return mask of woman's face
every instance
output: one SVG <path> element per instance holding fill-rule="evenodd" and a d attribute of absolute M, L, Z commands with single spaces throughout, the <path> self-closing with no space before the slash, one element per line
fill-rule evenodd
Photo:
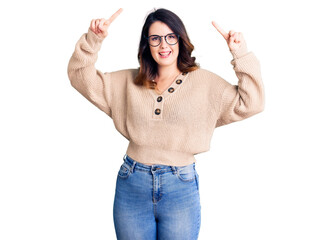
<path fill-rule="evenodd" d="M 150 46 L 151 55 L 158 65 L 159 67 L 164 66 L 170 66 L 175 65 L 176 68 L 177 66 L 177 60 L 179 52 L 179 44 L 177 43 L 174 45 L 170 45 L 166 42 L 164 37 L 162 37 L 160 45 L 156 47 L 154 47 Z M 150 26 L 148 36 L 154 35 L 163 36 L 174 32 L 166 25 L 166 24 L 160 21 L 156 21 Z"/>

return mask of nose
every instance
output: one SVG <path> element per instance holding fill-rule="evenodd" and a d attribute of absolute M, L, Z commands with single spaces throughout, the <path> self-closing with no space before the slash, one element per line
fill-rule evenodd
<path fill-rule="evenodd" d="M 162 37 L 161 40 L 160 46 L 163 48 L 168 45 L 164 37 Z"/>

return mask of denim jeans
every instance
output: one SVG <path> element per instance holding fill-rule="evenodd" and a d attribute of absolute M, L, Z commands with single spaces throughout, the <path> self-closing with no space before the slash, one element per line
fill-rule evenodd
<path fill-rule="evenodd" d="M 199 192 L 199 177 L 195 168 L 195 163 L 185 166 L 147 165 L 137 162 L 126 154 L 125 155 L 117 177 L 116 187 L 113 210 L 113 216 L 115 229 L 118 240 L 194 240 L 198 239 L 201 221 L 201 208 Z"/>

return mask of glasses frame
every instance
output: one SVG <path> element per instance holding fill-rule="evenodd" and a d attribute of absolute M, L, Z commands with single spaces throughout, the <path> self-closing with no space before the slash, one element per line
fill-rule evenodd
<path fill-rule="evenodd" d="M 156 35 L 151 35 L 147 37 L 145 37 L 147 40 L 149 45 L 153 47 L 158 47 L 162 42 L 162 37 L 164 38 L 165 42 L 169 45 L 176 45 L 179 41 L 180 36 L 178 34 L 172 33 L 170 33 L 164 36 Z M 153 36 L 158 37 L 159 37 L 160 42 L 159 43 L 158 45 L 153 45 L 149 43 L 149 38 Z M 169 35 L 173 35 L 177 36 L 177 42 L 173 44 L 168 43 L 167 39 L 167 35 L 168 37 Z"/>

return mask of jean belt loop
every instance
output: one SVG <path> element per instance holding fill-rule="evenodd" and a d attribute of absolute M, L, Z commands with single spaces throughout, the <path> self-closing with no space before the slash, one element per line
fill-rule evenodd
<path fill-rule="evenodd" d="M 130 171 L 131 171 L 132 174 L 134 172 L 135 164 L 136 166 L 136 161 L 133 160 L 133 164 Z"/>
<path fill-rule="evenodd" d="M 173 175 L 177 173 L 177 168 L 175 166 L 171 166 L 173 174 Z"/>

